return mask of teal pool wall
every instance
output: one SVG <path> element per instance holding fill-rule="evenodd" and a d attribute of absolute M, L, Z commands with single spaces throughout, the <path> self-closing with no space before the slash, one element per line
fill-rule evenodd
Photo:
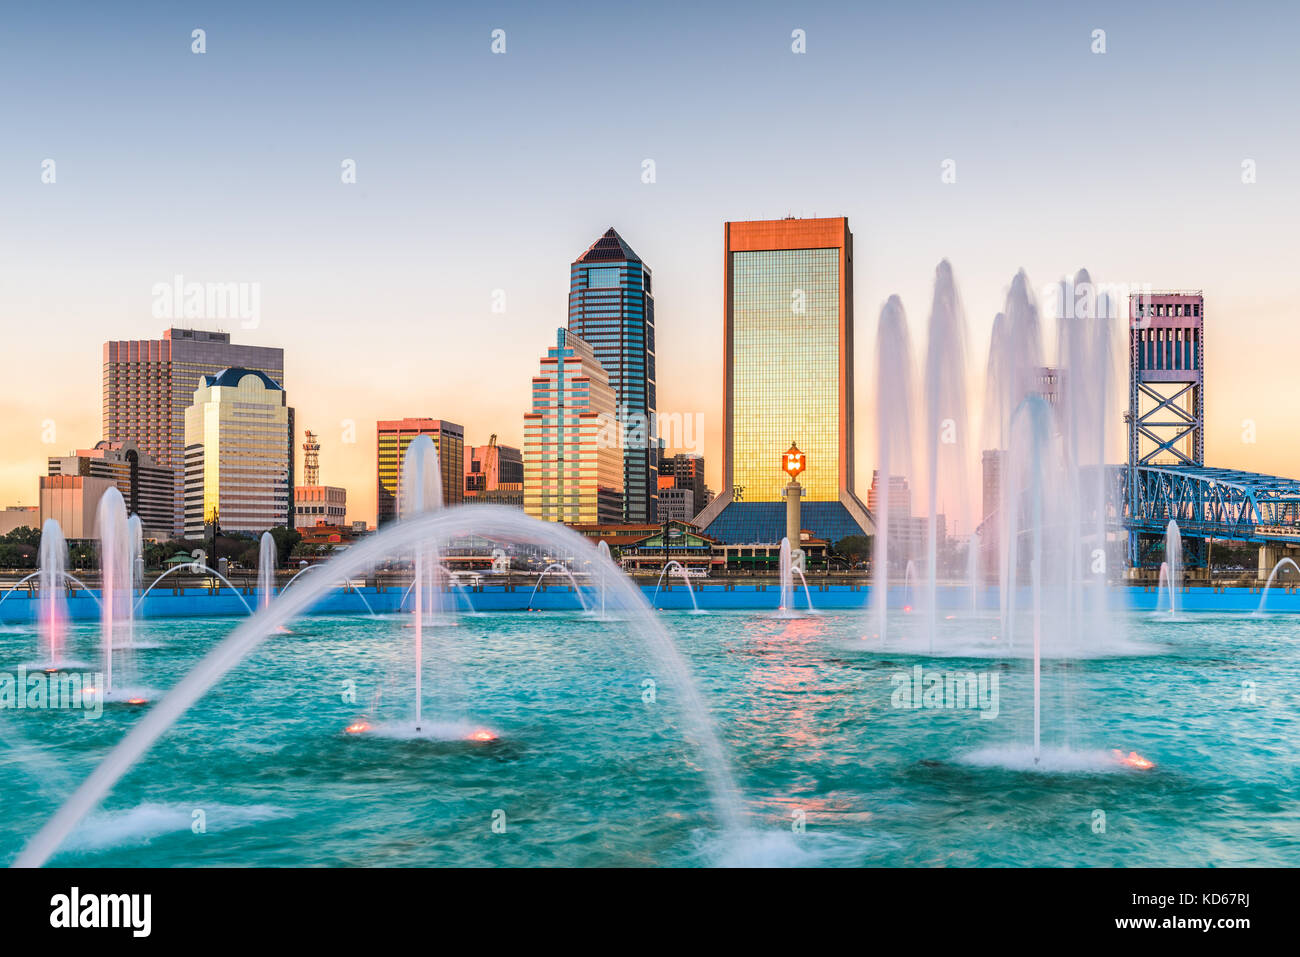
<path fill-rule="evenodd" d="M 475 611 L 580 610 L 582 604 L 570 585 L 551 584 L 534 591 L 529 587 L 488 584 L 450 593 L 459 607 L 467 611 L 470 600 Z M 136 613 L 144 618 L 213 617 L 248 614 L 245 603 L 256 608 L 256 593 L 192 588 L 148 595 Z M 775 583 L 701 582 L 695 586 L 695 600 L 702 610 L 774 610 L 779 604 L 780 589 Z M 351 614 L 392 613 L 400 610 L 405 593 L 401 588 L 333 589 L 312 607 L 313 614 Z M 1193 587 L 1180 592 L 1181 610 L 1189 612 L 1249 613 L 1258 609 L 1262 597 L 1260 588 L 1236 587 L 1217 588 Z M 809 594 L 817 610 L 865 610 L 870 605 L 872 589 L 866 585 L 810 583 Z M 1156 611 L 1162 597 L 1155 588 L 1118 586 L 1107 589 L 1108 604 L 1115 610 Z M 12 592 L 0 605 L 0 624 L 33 623 L 39 604 L 25 590 Z M 653 586 L 641 586 L 647 602 L 666 610 L 691 610 L 691 595 L 681 583 L 656 591 Z M 936 590 L 940 610 L 959 611 L 972 607 L 971 590 L 967 586 L 943 585 Z M 1300 589 L 1276 587 L 1269 591 L 1266 608 L 1269 613 L 1300 613 Z M 82 591 L 67 600 L 68 613 L 73 620 L 92 620 L 99 617 L 99 604 L 93 594 Z M 901 608 L 924 601 L 923 590 L 901 586 L 890 586 L 890 608 Z M 991 587 L 979 590 L 978 607 L 984 610 L 998 609 L 998 589 Z M 1030 596 L 1025 588 L 1017 596 L 1018 608 L 1029 608 Z M 795 603 L 796 610 L 806 607 L 804 592 L 799 588 Z"/>

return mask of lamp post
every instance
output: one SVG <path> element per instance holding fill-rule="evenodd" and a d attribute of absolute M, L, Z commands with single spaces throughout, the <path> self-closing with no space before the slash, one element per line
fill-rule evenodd
<path fill-rule="evenodd" d="M 805 557 L 801 545 L 801 502 L 802 488 L 796 478 L 806 469 L 806 457 L 792 440 L 791 448 L 782 455 L 782 468 L 791 480 L 785 487 L 784 493 L 786 501 L 786 538 L 790 541 L 792 565 L 801 571 L 805 571 Z"/>

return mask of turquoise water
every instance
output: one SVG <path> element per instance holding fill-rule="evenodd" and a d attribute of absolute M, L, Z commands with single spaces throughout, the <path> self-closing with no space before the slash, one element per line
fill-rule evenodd
<path fill-rule="evenodd" d="M 745 835 L 723 837 L 714 816 L 697 746 L 681 732 L 677 691 L 638 650 L 623 624 L 549 611 L 468 616 L 426 635 L 425 716 L 448 730 L 447 741 L 384 736 L 413 718 L 410 616 L 304 618 L 272 638 L 198 703 L 129 773 L 51 863 L 76 866 L 477 865 L 704 865 L 722 863 L 907 866 L 958 865 L 1287 865 L 1299 864 L 1300 624 L 1291 617 L 1117 615 L 1106 656 L 1046 660 L 1042 677 L 1042 752 L 1033 762 L 1032 671 L 1027 659 L 1007 654 L 991 616 L 944 619 L 931 657 L 914 620 L 897 614 L 882 645 L 866 613 L 835 613 L 784 620 L 755 612 L 660 613 L 690 664 L 729 755 L 748 825 Z M 142 709 L 118 705 L 93 721 L 74 711 L 0 710 L 0 763 L 7 785 L 0 820 L 0 860 L 8 861 L 139 717 Z M 127 682 L 166 690 L 236 625 L 236 619 L 181 619 L 138 622 Z M 997 710 L 897 707 L 916 666 L 944 673 L 971 672 L 997 688 Z M 39 657 L 29 627 L 0 631 L 0 671 Z M 77 624 L 69 637 L 69 655 L 94 662 L 97 632 Z M 1144 770 L 1117 762 L 1115 751 L 1152 761 Z M 468 740 L 479 729 L 495 740 Z"/>

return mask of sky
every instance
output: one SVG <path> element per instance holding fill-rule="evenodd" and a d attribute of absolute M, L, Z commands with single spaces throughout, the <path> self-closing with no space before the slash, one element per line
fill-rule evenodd
<path fill-rule="evenodd" d="M 1208 463 L 1299 477 L 1295 223 L 1300 219 L 1300 132 L 1295 123 L 1297 7 L 1293 4 L 997 4 L 719 3 L 678 5 L 223 3 L 9 5 L 0 29 L 0 319 L 7 336 L 0 406 L 0 505 L 35 504 L 45 459 L 100 440 L 102 342 L 156 337 L 173 322 L 153 316 L 153 286 L 173 280 L 258 283 L 261 299 L 257 328 L 220 320 L 187 323 L 285 350 L 285 385 L 299 425 L 320 435 L 322 481 L 349 489 L 349 518 L 374 521 L 376 419 L 427 415 L 464 424 L 469 444 L 519 444 L 537 363 L 566 319 L 569 263 L 612 224 L 654 271 L 660 412 L 704 416 L 708 483 L 719 489 L 722 463 L 722 224 L 728 220 L 847 215 L 855 239 L 857 471 L 862 494 L 872 466 L 873 343 L 878 312 L 890 293 L 903 297 L 917 351 L 922 350 L 936 263 L 952 262 L 967 317 L 971 392 L 980 393 L 990 327 L 1019 268 L 1037 290 L 1084 266 L 1097 282 L 1203 290 L 1206 299 Z M 206 53 L 193 53 L 193 30 L 205 30 Z M 806 35 L 806 53 L 792 52 L 792 30 Z M 492 53 L 493 30 L 504 30 L 505 53 Z M 342 182 L 346 160 L 355 162 L 356 183 Z"/>

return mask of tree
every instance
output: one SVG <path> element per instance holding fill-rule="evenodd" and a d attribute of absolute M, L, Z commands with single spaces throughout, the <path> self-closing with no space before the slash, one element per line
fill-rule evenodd
<path fill-rule="evenodd" d="M 6 544 L 38 547 L 41 536 L 40 530 L 30 526 L 21 526 L 0 537 L 0 541 Z"/>
<path fill-rule="evenodd" d="M 872 555 L 873 537 L 864 535 L 851 535 L 843 538 L 834 544 L 833 549 L 835 554 L 852 562 L 867 560 Z"/>
<path fill-rule="evenodd" d="M 269 530 L 276 544 L 277 550 L 277 567 L 286 567 L 294 548 L 302 540 L 302 535 L 296 530 L 281 526 Z"/>

